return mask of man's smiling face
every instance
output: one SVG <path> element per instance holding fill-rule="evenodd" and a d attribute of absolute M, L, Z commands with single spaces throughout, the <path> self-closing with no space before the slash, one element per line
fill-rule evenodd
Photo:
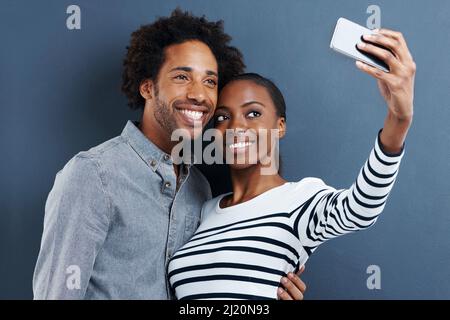
<path fill-rule="evenodd" d="M 165 49 L 164 62 L 159 71 L 156 81 L 149 81 L 151 87 L 141 86 L 141 93 L 146 99 L 144 115 L 148 121 L 153 122 L 153 128 L 160 134 L 169 138 L 175 129 L 187 129 L 193 140 L 200 134 L 202 130 L 193 130 L 195 126 L 203 128 L 212 116 L 216 107 L 218 92 L 218 66 L 215 56 L 207 45 L 199 41 L 193 40 L 169 46 Z M 144 96 L 145 92 L 151 94 Z"/>

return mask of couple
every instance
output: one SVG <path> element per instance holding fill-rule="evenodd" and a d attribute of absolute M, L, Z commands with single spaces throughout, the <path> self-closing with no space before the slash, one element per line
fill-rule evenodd
<path fill-rule="evenodd" d="M 34 299 L 257 299 L 302 299 L 306 287 L 295 273 L 322 242 L 337 236 L 371 226 L 382 210 L 397 175 L 407 133 L 412 121 L 415 64 L 400 33 L 382 29 L 361 49 L 376 55 L 389 64 L 391 72 L 385 73 L 366 65 L 357 66 L 363 71 L 375 77 L 388 107 L 386 119 L 375 140 L 375 144 L 357 178 L 349 189 L 336 190 L 317 178 L 305 178 L 297 182 L 287 182 L 278 173 L 262 174 L 261 156 L 273 157 L 274 151 L 267 147 L 267 154 L 258 155 L 256 163 L 248 161 L 258 142 L 274 138 L 258 134 L 252 141 L 245 135 L 237 135 L 231 143 L 224 138 L 223 150 L 231 150 L 233 161 L 229 164 L 234 192 L 211 199 L 209 184 L 196 167 L 187 163 L 175 164 L 171 152 L 177 142 L 170 140 L 175 129 L 189 130 L 192 139 L 196 138 L 195 122 L 205 126 L 212 117 L 215 128 L 225 136 L 226 130 L 276 132 L 281 139 L 286 131 L 286 108 L 282 94 L 270 80 L 256 74 L 243 74 L 244 64 L 240 52 L 229 44 L 231 38 L 225 33 L 221 22 L 211 22 L 176 9 L 171 16 L 142 27 L 133 34 L 124 64 L 123 87 L 131 107 L 144 109 L 141 121 L 127 123 L 121 135 L 72 158 L 56 176 L 55 182 L 46 202 L 43 237 L 33 279 Z M 381 44 L 392 51 L 382 50 L 374 44 Z"/>

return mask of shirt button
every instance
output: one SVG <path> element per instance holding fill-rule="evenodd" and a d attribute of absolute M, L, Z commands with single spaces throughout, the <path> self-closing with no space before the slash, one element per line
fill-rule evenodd
<path fill-rule="evenodd" d="M 157 160 L 152 160 L 150 164 L 152 167 L 155 167 L 157 162 L 155 161 Z"/>
<path fill-rule="evenodd" d="M 170 182 L 166 182 L 164 186 L 166 187 L 164 188 L 170 188 L 171 184 Z"/>
<path fill-rule="evenodd" d="M 170 159 L 170 156 L 166 154 L 165 156 L 164 154 L 164 160 L 167 161 Z"/>

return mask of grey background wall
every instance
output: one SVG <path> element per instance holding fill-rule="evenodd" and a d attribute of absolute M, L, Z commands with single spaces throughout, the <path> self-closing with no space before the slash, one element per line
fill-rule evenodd
<path fill-rule="evenodd" d="M 141 25 L 153 21 L 155 17 L 169 14 L 177 5 L 214 20 L 223 19 L 227 31 L 244 54 L 249 70 L 264 74 L 276 81 L 284 93 L 288 104 L 288 136 L 282 143 L 285 177 L 293 181 L 306 176 L 316 176 L 338 188 L 349 187 L 373 144 L 377 131 L 383 124 L 386 108 L 373 79 L 357 70 L 352 61 L 331 51 L 328 46 L 337 17 L 343 16 L 364 25 L 368 16 L 365 9 L 371 4 L 380 5 L 382 26 L 402 30 L 418 65 L 416 81 L 415 119 L 406 143 L 406 153 L 397 182 L 382 216 L 374 227 L 367 231 L 342 237 L 323 245 L 308 262 L 304 278 L 308 285 L 307 299 L 450 298 L 450 54 L 450 2 L 445 0 L 421 1 L 299 1 L 255 1 L 180 1 L 120 0 L 23 1 L 1 0 L 0 5 L 0 175 L 0 298 L 32 298 L 31 281 L 41 237 L 45 200 L 56 173 L 74 154 L 119 134 L 127 119 L 137 119 L 140 115 L 127 110 L 125 97 L 120 93 L 121 67 L 130 33 Z M 81 30 L 68 30 L 66 9 L 72 3 L 81 7 Z M 366 285 L 368 265 L 378 265 L 381 271 L 381 290 L 369 290 Z M 223 173 L 215 173 L 224 180 L 213 179 L 215 193 L 224 190 L 229 186 Z"/>

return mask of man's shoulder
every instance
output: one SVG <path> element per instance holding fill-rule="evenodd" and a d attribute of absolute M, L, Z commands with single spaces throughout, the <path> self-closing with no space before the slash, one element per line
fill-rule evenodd
<path fill-rule="evenodd" d="M 193 178 L 201 182 L 207 183 L 209 184 L 207 179 L 201 171 L 202 170 L 198 169 L 195 165 L 191 165 L 190 168 L 191 173 L 190 173 Z"/>
<path fill-rule="evenodd" d="M 71 179 L 75 177 L 82 177 L 88 179 L 94 178 L 99 172 L 101 167 L 106 160 L 117 155 L 118 151 L 125 142 L 121 136 L 117 136 L 87 150 L 79 152 L 72 157 L 57 174 L 59 176 L 64 176 Z"/>
<path fill-rule="evenodd" d="M 211 190 L 209 182 L 202 172 L 194 165 L 190 167 L 190 178 L 195 185 L 198 190 L 207 194 L 207 199 L 211 199 L 212 195 L 211 194 Z"/>
<path fill-rule="evenodd" d="M 125 139 L 121 136 L 117 136 L 108 140 L 85 151 L 82 151 L 75 155 L 74 158 L 87 158 L 100 160 L 110 156 L 116 153 L 118 148 L 122 147 L 126 143 Z"/>

